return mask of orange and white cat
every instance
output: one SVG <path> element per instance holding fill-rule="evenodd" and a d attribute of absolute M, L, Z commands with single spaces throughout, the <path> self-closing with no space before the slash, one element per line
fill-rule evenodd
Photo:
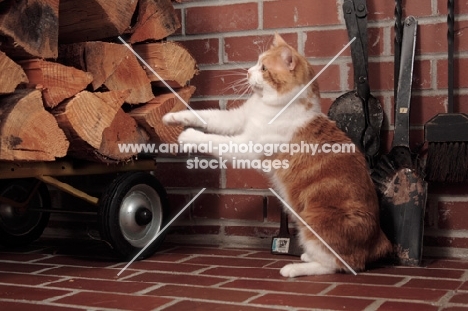
<path fill-rule="evenodd" d="M 215 145 L 231 143 L 245 144 L 251 142 L 258 144 L 325 144 L 342 143 L 351 144 L 351 140 L 321 111 L 318 83 L 314 83 L 298 97 L 294 98 L 314 77 L 314 71 L 306 59 L 290 46 L 277 34 L 270 49 L 260 55 L 257 64 L 248 70 L 247 81 L 254 94 L 241 106 L 231 110 L 197 110 L 200 117 L 205 120 L 205 125 L 191 110 L 166 114 L 163 118 L 164 124 L 191 127 L 181 133 L 178 140 L 186 143 L 204 143 L 211 141 Z M 380 228 L 378 201 L 375 189 L 370 177 L 363 154 L 358 151 L 352 153 L 302 153 L 291 154 L 279 152 L 267 158 L 285 161 L 289 164 L 287 168 L 273 169 L 268 175 L 273 187 L 282 197 L 319 236 L 356 271 L 364 270 L 366 264 L 388 254 L 392 249 L 391 244 Z M 344 265 L 300 222 L 296 223 L 304 253 L 300 258 L 305 262 L 288 264 L 279 272 L 286 277 L 328 274 L 346 270 Z M 262 153 L 232 153 L 222 155 L 229 159 L 266 159 Z M 270 124 L 271 120 L 293 99 L 295 100 Z"/>

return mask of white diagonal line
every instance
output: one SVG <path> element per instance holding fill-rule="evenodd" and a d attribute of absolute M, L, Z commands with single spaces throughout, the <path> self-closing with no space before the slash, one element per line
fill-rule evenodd
<path fill-rule="evenodd" d="M 288 208 L 292 214 L 302 222 L 319 240 L 321 242 L 329 249 L 332 254 L 336 256 L 348 269 L 352 274 L 357 275 L 357 273 L 343 260 L 341 256 L 340 256 L 316 233 L 291 207 L 271 188 L 268 189 Z"/>
<path fill-rule="evenodd" d="M 272 124 L 292 103 L 308 88 L 309 88 L 312 83 L 333 63 L 354 41 L 357 37 L 353 37 L 338 53 L 338 54 L 329 61 L 326 66 L 321 69 L 306 86 L 303 87 L 294 98 L 290 100 L 288 104 L 284 107 L 281 110 L 268 124 Z"/>
<path fill-rule="evenodd" d="M 208 124 L 207 123 L 196 111 L 192 109 L 180 95 L 162 78 L 145 60 L 133 50 L 133 48 L 119 36 L 118 37 L 118 38 L 135 56 L 158 78 L 180 101 L 185 104 L 185 105 L 191 112 L 195 114 L 198 119 L 204 124 Z"/>
<path fill-rule="evenodd" d="M 162 228 L 150 242 L 138 252 L 138 253 L 131 261 L 127 263 L 125 267 L 121 269 L 117 276 L 119 276 L 146 250 L 148 246 L 152 244 L 172 223 L 197 199 L 198 195 L 199 197 L 206 189 L 207 188 L 202 188 L 198 193 L 178 214 L 174 216 L 172 220 L 168 222 L 164 228 Z"/>

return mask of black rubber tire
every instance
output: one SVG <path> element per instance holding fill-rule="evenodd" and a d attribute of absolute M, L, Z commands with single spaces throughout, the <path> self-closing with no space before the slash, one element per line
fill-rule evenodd
<path fill-rule="evenodd" d="M 0 203 L 0 244 L 10 248 L 25 246 L 35 241 L 41 236 L 49 221 L 50 213 L 46 212 L 40 212 L 30 211 L 29 208 L 34 207 L 39 208 L 50 209 L 51 203 L 49 192 L 45 184 L 41 183 L 28 205 L 23 209 L 15 208 L 7 204 Z M 35 179 L 13 179 L 11 180 L 3 180 L 0 185 L 0 196 L 19 202 L 24 201 L 30 194 L 37 180 Z"/>
<path fill-rule="evenodd" d="M 159 198 L 159 202 L 150 202 L 153 204 L 160 204 L 162 215 L 162 219 L 154 215 L 151 222 L 156 221 L 160 224 L 158 232 L 167 224 L 167 218 L 169 207 L 166 192 L 164 188 L 154 176 L 146 172 L 129 172 L 115 178 L 103 193 L 99 201 L 98 221 L 101 238 L 109 243 L 118 257 L 123 260 L 131 260 L 144 246 L 138 247 L 130 243 L 129 239 L 124 236 L 123 229 L 120 224 L 120 210 L 123 203 L 127 196 L 131 195 L 132 189 L 136 186 L 144 185 L 148 186 L 156 192 Z M 164 232 L 136 259 L 140 260 L 146 258 L 154 254 L 160 246 L 166 236 Z M 145 240 L 154 238 L 155 234 L 145 237 Z M 146 194 L 138 194 L 143 196 Z"/>

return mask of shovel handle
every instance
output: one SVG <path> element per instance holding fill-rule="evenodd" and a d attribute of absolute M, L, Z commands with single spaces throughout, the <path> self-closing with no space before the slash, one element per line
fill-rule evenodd
<path fill-rule="evenodd" d="M 454 109 L 454 17 L 455 19 L 454 12 L 454 0 L 448 0 L 447 5 L 448 12 L 447 17 L 447 23 L 448 29 L 447 33 L 448 51 L 448 108 L 447 106 L 448 113 L 453 113 Z"/>
<path fill-rule="evenodd" d="M 280 218 L 280 235 L 283 236 L 289 235 L 289 231 L 288 216 L 286 212 L 282 209 L 281 211 Z"/>
<path fill-rule="evenodd" d="M 395 112 L 395 126 L 394 137 L 392 147 L 400 146 L 409 148 L 409 120 L 411 96 L 411 92 L 413 73 L 417 24 L 417 20 L 412 16 L 410 16 L 405 19 L 405 23 L 403 31 L 403 36 L 401 54 L 401 60 L 399 76 L 398 94 Z"/>
<path fill-rule="evenodd" d="M 358 85 L 360 77 L 363 77 L 367 79 L 367 61 L 366 57 L 367 53 L 364 49 L 363 41 L 366 41 L 367 37 L 367 33 L 361 33 L 358 20 L 354 6 L 355 4 L 353 0 L 344 0 L 342 7 L 345 21 L 348 33 L 348 36 L 350 40 L 354 37 L 356 38 L 351 45 L 351 55 L 353 64 L 354 78 L 354 85 L 356 89 Z M 358 94 L 362 97 L 363 97 L 363 94 Z"/>
<path fill-rule="evenodd" d="M 402 12 L 402 0 L 395 0 L 395 9 L 394 13 L 395 19 L 394 32 L 395 30 L 394 47 L 394 101 L 396 104 L 397 98 L 397 93 L 400 67 L 401 49 L 402 39 L 403 35 Z"/>

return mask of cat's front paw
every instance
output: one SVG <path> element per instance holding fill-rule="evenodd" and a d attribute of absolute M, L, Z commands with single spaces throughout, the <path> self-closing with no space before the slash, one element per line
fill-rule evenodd
<path fill-rule="evenodd" d="M 170 126 L 185 126 L 184 121 L 182 118 L 178 117 L 177 113 L 166 113 L 162 118 L 163 125 L 164 124 Z"/>
<path fill-rule="evenodd" d="M 181 111 L 173 113 L 167 113 L 167 114 L 163 116 L 162 121 L 165 125 L 173 126 L 194 127 L 204 127 L 205 124 L 201 123 L 201 122 L 197 117 L 194 112 L 187 110 L 183 110 L 185 111 Z"/>
<path fill-rule="evenodd" d="M 178 138 L 179 143 L 188 144 L 195 144 L 200 143 L 205 141 L 204 138 L 204 133 L 199 131 L 192 128 L 188 128 L 181 133 Z"/>

